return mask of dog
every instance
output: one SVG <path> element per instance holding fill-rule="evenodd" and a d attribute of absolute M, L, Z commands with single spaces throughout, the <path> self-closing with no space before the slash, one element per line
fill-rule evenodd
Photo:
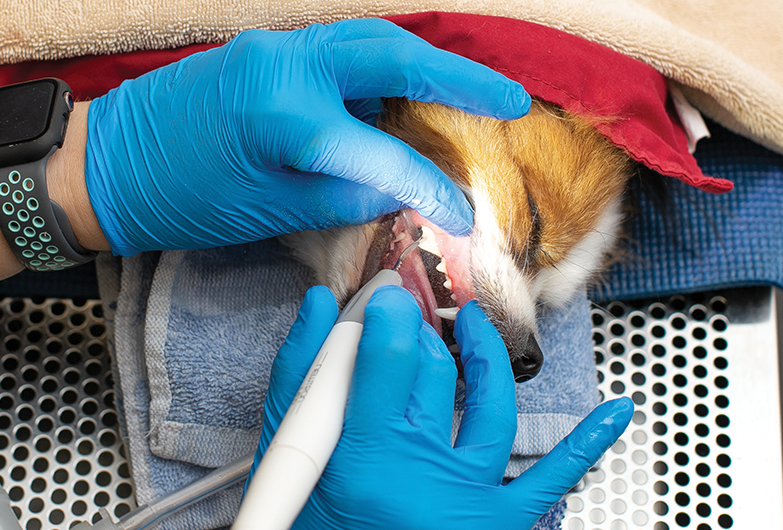
<path fill-rule="evenodd" d="M 461 188 L 474 210 L 474 226 L 470 237 L 453 238 L 412 210 L 405 209 L 365 225 L 286 235 L 283 242 L 292 248 L 294 256 L 314 270 L 318 282 L 330 287 L 341 306 L 380 269 L 392 267 L 404 248 L 425 233 L 423 248 L 405 259 L 400 270 L 405 286 L 418 301 L 425 319 L 447 339 L 451 328 L 443 322 L 454 318 L 456 309 L 474 298 L 505 340 L 516 382 L 534 378 L 543 364 L 543 354 L 538 344 L 536 318 L 539 306 L 563 306 L 603 268 L 615 247 L 623 221 L 623 198 L 625 187 L 635 170 L 635 162 L 598 133 L 590 121 L 535 98 L 528 116 L 510 122 L 472 115 L 441 104 L 392 99 L 386 101 L 379 128 L 402 140 L 435 163 Z"/>

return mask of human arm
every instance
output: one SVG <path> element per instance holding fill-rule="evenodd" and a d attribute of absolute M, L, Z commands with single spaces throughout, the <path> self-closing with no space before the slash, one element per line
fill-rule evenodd
<path fill-rule="evenodd" d="M 466 408 L 455 444 L 450 443 L 456 370 L 453 359 L 432 329 L 421 321 L 419 310 L 408 293 L 398 288 L 383 287 L 377 291 L 365 311 L 365 327 L 359 347 L 342 437 L 319 483 L 293 528 L 343 528 L 474 528 L 479 527 L 528 528 L 572 487 L 624 430 L 632 417 L 633 405 L 627 398 L 602 404 L 562 442 L 532 468 L 506 486 L 500 486 L 516 431 L 516 410 L 513 377 L 505 348 L 497 333 L 474 302 L 460 310 L 454 332 L 460 346 L 466 386 Z M 338 312 L 332 296 L 324 287 L 309 291 L 296 322 L 275 361 L 265 407 L 264 427 L 256 461 L 260 459 Z"/>

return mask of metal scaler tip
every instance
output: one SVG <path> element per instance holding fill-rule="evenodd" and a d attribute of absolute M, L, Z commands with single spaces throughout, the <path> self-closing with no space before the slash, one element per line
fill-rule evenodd
<path fill-rule="evenodd" d="M 392 269 L 396 272 L 398 272 L 403 262 L 411 252 L 419 246 L 419 240 L 415 241 L 404 249 L 396 263 Z"/>

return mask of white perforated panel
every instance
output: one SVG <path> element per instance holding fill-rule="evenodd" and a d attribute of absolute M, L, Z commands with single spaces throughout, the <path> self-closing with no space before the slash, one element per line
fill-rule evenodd
<path fill-rule="evenodd" d="M 569 495 L 563 529 L 674 529 L 783 528 L 780 415 L 778 381 L 778 357 L 774 301 L 771 289 L 745 289 L 631 303 L 614 302 L 593 310 L 595 352 L 599 375 L 599 389 L 608 398 L 626 395 L 634 400 L 637 410 L 626 433 L 605 456 L 600 468 L 589 473 L 578 491 Z"/>

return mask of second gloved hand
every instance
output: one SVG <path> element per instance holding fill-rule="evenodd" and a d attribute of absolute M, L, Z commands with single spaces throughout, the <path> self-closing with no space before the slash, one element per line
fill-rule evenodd
<path fill-rule="evenodd" d="M 398 287 L 382 287 L 374 294 L 365 311 L 365 322 L 356 362 L 342 436 L 328 466 L 293 529 L 474 529 L 479 528 L 528 529 L 565 494 L 617 439 L 629 423 L 634 410 L 628 397 L 602 404 L 544 458 L 510 484 L 501 485 L 517 425 L 513 375 L 503 341 L 474 301 L 461 308 L 455 326 L 455 336 L 461 348 L 466 388 L 465 410 L 455 445 L 451 444 L 452 412 L 457 372 L 453 359 L 433 329 L 423 321 L 412 295 Z M 333 296 L 323 286 L 309 290 L 297 320 L 275 361 L 265 407 L 264 427 L 256 460 L 257 465 L 338 313 Z"/>
<path fill-rule="evenodd" d="M 295 231 L 363 223 L 406 205 L 458 236 L 469 232 L 473 213 L 458 188 L 433 164 L 403 143 L 363 122 L 380 97 L 399 97 L 450 104 L 475 113 L 506 119 L 518 118 L 529 110 L 530 99 L 521 86 L 483 66 L 438 49 L 387 21 L 367 19 L 312 26 L 298 31 L 246 31 L 224 46 L 194 55 L 130 81 L 90 104 L 85 168 L 86 184 L 101 227 L 115 254 L 130 255 L 146 250 L 203 248 L 248 242 Z"/>

